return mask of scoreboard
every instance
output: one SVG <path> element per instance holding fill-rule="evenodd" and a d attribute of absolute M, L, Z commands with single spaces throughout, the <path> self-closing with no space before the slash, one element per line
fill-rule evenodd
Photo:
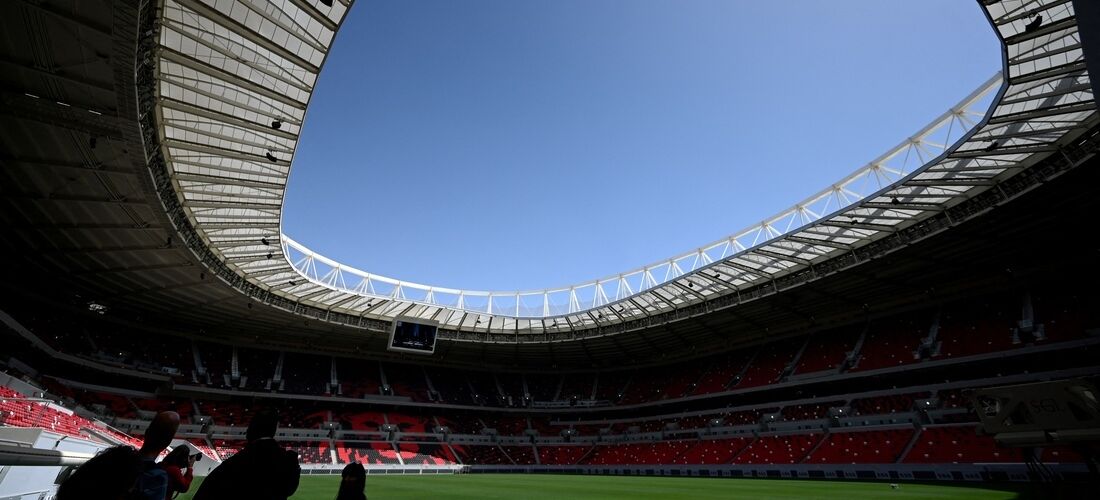
<path fill-rule="evenodd" d="M 424 320 L 408 318 L 396 318 L 391 325 L 390 336 L 388 350 L 429 355 L 434 354 L 438 323 Z"/>

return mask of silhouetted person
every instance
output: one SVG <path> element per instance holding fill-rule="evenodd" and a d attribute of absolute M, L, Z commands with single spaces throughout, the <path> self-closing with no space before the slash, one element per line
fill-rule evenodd
<path fill-rule="evenodd" d="M 187 446 L 177 446 L 160 462 L 159 466 L 166 472 L 168 482 L 165 496 L 165 500 L 171 500 L 176 493 L 184 493 L 188 491 L 193 479 L 193 468 L 196 457 L 191 453 L 191 449 Z M 186 468 L 186 472 L 182 471 Z"/>
<path fill-rule="evenodd" d="M 201 484 L 193 499 L 200 500 L 242 499 L 259 500 L 284 500 L 295 492 L 299 483 L 300 468 L 296 452 L 283 449 L 273 438 L 277 429 L 277 414 L 271 410 L 264 410 L 255 415 L 249 425 L 246 435 L 247 443 L 243 450 L 229 458 L 211 472 Z"/>
<path fill-rule="evenodd" d="M 350 463 L 343 469 L 341 481 L 336 500 L 366 500 L 365 491 L 366 473 L 364 467 L 358 463 Z"/>
<path fill-rule="evenodd" d="M 141 458 L 143 469 L 132 497 L 137 500 L 165 500 L 168 486 L 168 476 L 165 470 L 157 465 L 155 461 L 159 454 L 167 448 L 177 431 L 180 423 L 178 413 L 170 411 L 165 411 L 157 414 L 147 428 L 142 446 L 138 452 Z"/>
<path fill-rule="evenodd" d="M 126 499 L 134 491 L 139 475 L 143 472 L 142 461 L 136 450 L 129 446 L 119 446 L 106 449 L 80 466 L 61 484 L 55 497 L 56 500 L 119 500 Z"/>

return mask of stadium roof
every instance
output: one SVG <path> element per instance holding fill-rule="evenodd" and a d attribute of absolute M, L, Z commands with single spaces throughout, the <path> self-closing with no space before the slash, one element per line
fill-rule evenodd
<path fill-rule="evenodd" d="M 906 186 L 893 186 L 836 215 L 813 209 L 827 218 L 756 246 L 747 264 L 731 255 L 625 299 L 623 312 L 612 302 L 587 312 L 532 319 L 499 312 L 457 311 L 404 298 L 382 297 L 360 312 L 347 307 L 371 299 L 304 280 L 284 257 L 278 222 L 289 155 L 265 147 L 295 144 L 297 123 L 275 109 L 302 110 L 267 95 L 276 75 L 311 80 L 288 65 L 238 76 L 253 64 L 181 37 L 178 30 L 198 29 L 206 43 L 245 43 L 240 35 L 206 33 L 232 18 L 209 11 L 222 4 L 246 19 L 234 29 L 274 35 L 285 27 L 305 37 L 299 23 L 323 27 L 326 6 L 310 1 L 273 4 L 272 9 L 302 8 L 292 22 L 272 11 L 261 15 L 237 2 L 195 2 L 192 7 L 207 10 L 173 29 L 161 20 L 176 3 L 107 0 L 94 4 L 73 0 L 18 0 L 0 3 L 0 66 L 0 224 L 6 229 L 0 247 L 6 267 L 0 285 L 12 308 L 26 300 L 94 315 L 141 331 L 291 350 L 392 359 L 403 356 L 385 351 L 388 308 L 405 307 L 452 316 L 429 363 L 556 370 L 661 363 L 787 335 L 874 321 L 875 317 L 998 289 L 1057 284 L 1078 263 L 1095 259 L 1095 245 L 1085 244 L 1079 214 L 1095 212 L 1091 186 L 1100 129 L 1069 2 L 1000 2 L 986 8 L 1005 44 L 1008 81 L 987 97 L 998 105 L 944 155 L 914 145 L 930 166 L 906 165 Z M 162 70 L 174 55 L 196 78 L 179 80 L 197 104 L 173 102 L 160 94 L 170 84 Z M 174 157 L 169 138 L 201 153 Z M 179 49 L 190 48 L 192 55 L 159 45 L 175 29 Z M 273 57 L 299 46 L 289 36 L 267 55 Z M 803 259 L 794 248 L 827 248 L 827 254 Z M 184 174 L 179 159 L 191 161 L 195 170 Z M 930 134 L 925 142 L 947 143 L 942 135 Z M 197 117 L 185 121 L 173 105 Z"/>
<path fill-rule="evenodd" d="M 357 318 L 387 321 L 402 315 L 438 321 L 449 330 L 533 334 L 606 328 L 776 283 L 781 278 L 798 275 L 922 221 L 996 186 L 1051 154 L 1094 122 L 1095 108 L 1071 2 L 1055 0 L 981 2 L 1004 45 L 1004 69 L 927 126 L 841 180 L 772 217 L 721 240 L 653 264 L 588 282 L 543 290 L 491 292 L 434 287 L 357 270 L 316 253 L 281 232 L 283 197 L 305 112 L 319 72 L 350 2 L 335 1 L 331 7 L 309 0 L 262 3 L 245 0 L 166 0 L 151 31 L 159 30 L 149 54 L 155 62 L 145 80 L 139 74 L 139 91 L 148 93 L 150 108 L 146 144 L 161 200 L 195 252 L 210 252 L 221 268 L 244 281 L 238 287 L 257 299 L 297 312 L 324 311 L 329 318 Z"/>

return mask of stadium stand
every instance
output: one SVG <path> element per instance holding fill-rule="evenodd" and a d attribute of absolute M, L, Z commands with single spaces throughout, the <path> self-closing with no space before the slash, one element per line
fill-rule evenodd
<path fill-rule="evenodd" d="M 805 463 L 849 463 L 853 464 L 866 463 L 894 463 L 899 460 L 907 445 L 913 437 L 915 431 L 911 429 L 899 429 L 897 430 L 869 430 L 846 432 L 836 432 L 829 434 L 821 444 L 805 459 Z"/>
<path fill-rule="evenodd" d="M 991 436 L 978 435 L 975 425 L 948 425 L 946 426 L 927 426 L 921 430 L 912 449 L 904 457 L 905 463 L 977 463 L 1000 462 L 1022 462 L 1019 449 L 998 447 Z"/>
<path fill-rule="evenodd" d="M 473 465 L 514 465 L 514 463 L 500 446 L 496 445 L 456 445 L 451 446 L 462 463 Z"/>
<path fill-rule="evenodd" d="M 538 446 L 539 462 L 543 465 L 572 465 L 576 464 L 591 450 L 591 446 L 584 445 L 562 446 L 544 445 Z"/>
<path fill-rule="evenodd" d="M 859 337 L 861 332 L 854 328 L 837 331 L 827 331 L 812 335 L 800 359 L 794 373 L 799 374 L 815 373 L 835 369 L 841 365 L 845 360 L 847 353 L 853 349 Z"/>
<path fill-rule="evenodd" d="M 793 464 L 800 463 L 821 439 L 824 435 L 817 433 L 807 434 L 783 435 L 763 436 L 755 440 L 734 457 L 733 463 L 744 464 Z"/>
<path fill-rule="evenodd" d="M 760 386 L 778 382 L 786 367 L 791 363 L 798 352 L 802 342 L 776 342 L 765 346 L 756 354 L 739 382 L 735 387 L 741 389 Z"/>
<path fill-rule="evenodd" d="M 920 313 L 901 316 L 882 321 L 873 322 L 868 328 L 868 333 L 856 365 L 851 370 L 870 370 L 888 367 L 893 367 L 915 362 L 919 359 L 916 353 L 921 338 L 927 335 L 930 324 L 925 315 Z"/>

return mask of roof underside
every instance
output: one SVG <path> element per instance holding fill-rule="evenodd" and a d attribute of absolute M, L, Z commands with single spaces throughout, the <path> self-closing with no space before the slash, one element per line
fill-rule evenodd
<path fill-rule="evenodd" d="M 433 320 L 450 330 L 531 335 L 611 327 L 753 289 L 806 270 L 900 231 L 995 186 L 1045 157 L 1083 131 L 1096 112 L 1071 3 L 1062 1 L 1002 1 L 984 5 L 1006 50 L 1005 81 L 996 76 L 900 145 L 828 188 L 757 225 L 689 253 L 600 280 L 563 288 L 520 292 L 489 292 L 447 289 L 405 282 L 353 269 L 317 254 L 279 232 L 284 191 L 304 113 L 324 57 L 347 7 L 337 2 L 331 10 L 310 2 L 285 2 L 260 8 L 245 0 L 166 0 L 163 11 L 156 69 L 156 126 L 168 178 L 187 217 L 205 246 L 244 280 L 296 307 L 308 307 L 348 317 L 387 321 L 402 315 Z M 999 89 L 987 114 L 985 98 Z"/>

